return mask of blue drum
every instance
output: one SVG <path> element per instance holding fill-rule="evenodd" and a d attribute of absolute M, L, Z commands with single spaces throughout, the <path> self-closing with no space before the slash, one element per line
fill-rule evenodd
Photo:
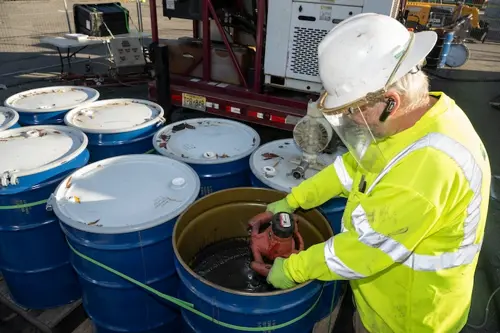
<path fill-rule="evenodd" d="M 21 126 L 18 123 L 19 119 L 19 115 L 17 112 L 10 108 L 4 107 L 0 107 L 0 131 L 4 131 L 4 130 L 16 128 Z"/>
<path fill-rule="evenodd" d="M 64 121 L 68 125 L 79 129 L 86 133 L 89 139 L 90 163 L 111 157 L 130 154 L 142 154 L 153 150 L 152 138 L 157 131 L 159 126 L 165 122 L 163 109 L 157 104 L 146 100 L 130 99 L 111 99 L 94 102 L 74 109 L 66 114 Z"/>
<path fill-rule="evenodd" d="M 199 175 L 201 183 L 200 197 L 220 190 L 238 187 L 251 186 L 249 158 L 252 153 L 260 145 L 260 137 L 254 129 L 242 123 L 230 120 L 214 118 L 199 118 L 176 122 L 169 125 L 157 132 L 153 139 L 155 150 L 160 154 L 189 164 Z"/>
<path fill-rule="evenodd" d="M 284 139 L 270 142 L 259 147 L 252 155 L 250 159 L 250 165 L 252 172 L 252 186 L 259 187 L 271 188 L 288 193 L 294 187 L 298 185 L 303 180 L 294 178 L 291 171 L 299 165 L 302 155 L 300 148 L 296 145 L 293 139 Z M 341 227 L 341 222 L 347 199 L 338 197 L 330 200 L 318 208 L 329 222 L 334 234 L 340 233 Z M 332 293 L 336 290 L 334 305 L 337 301 L 341 289 L 339 283 L 336 282 L 326 283 L 324 292 L 318 308 L 318 314 L 317 319 L 321 320 L 329 314 L 332 302 Z M 333 163 L 334 159 L 338 156 L 346 152 L 346 150 L 339 148 L 335 154 L 320 154 L 317 162 L 325 167 Z M 320 170 L 308 168 L 305 173 L 304 178 L 310 178 Z"/>
<path fill-rule="evenodd" d="M 77 277 L 70 264 L 69 249 L 55 215 L 46 209 L 46 203 L 53 191 L 66 175 L 88 163 L 87 138 L 84 133 L 76 129 L 55 125 L 22 127 L 0 132 L 0 256 L 1 270 L 13 300 L 24 308 L 43 309 L 60 306 L 79 299 L 81 295 Z"/>
<path fill-rule="evenodd" d="M 172 232 L 178 216 L 196 200 L 200 187 L 199 178 L 192 168 L 185 164 L 162 156 L 145 154 L 114 157 L 90 164 L 67 177 L 59 186 L 49 202 L 61 223 L 61 227 L 73 249 L 163 293 L 177 297 L 179 280 L 175 270 L 172 242 Z M 73 253 L 70 259 L 78 275 L 83 293 L 84 306 L 95 327 L 95 333 L 139 332 L 144 333 L 179 332 L 180 313 L 177 307 L 120 277 Z"/>
<path fill-rule="evenodd" d="M 193 305 L 193 309 L 204 315 L 195 314 L 185 308 L 181 310 L 184 325 L 182 333 L 230 333 L 251 332 L 261 328 L 260 332 L 293 333 L 327 333 L 327 330 L 318 330 L 316 324 L 318 303 L 321 299 L 321 292 L 326 292 L 321 281 L 309 281 L 290 289 L 258 292 L 251 292 L 233 289 L 228 285 L 220 285 L 195 272 L 192 264 L 200 250 L 221 240 L 230 240 L 236 238 L 244 239 L 247 235 L 247 221 L 265 208 L 265 204 L 283 196 L 278 191 L 258 188 L 237 188 L 217 192 L 200 199 L 188 208 L 179 218 L 174 229 L 173 242 L 176 259 L 175 263 L 181 282 L 178 298 Z M 306 244 L 315 244 L 330 238 L 332 234 L 327 221 L 317 210 L 302 214 L 301 230 Z M 206 271 L 225 265 L 246 252 L 236 246 L 226 253 L 221 261 L 213 261 L 209 266 L 205 266 Z M 230 265 L 233 269 L 227 271 L 226 281 L 230 284 L 232 279 L 238 280 L 238 275 L 244 273 L 253 276 L 244 260 L 241 265 Z M 217 251 L 208 251 L 211 255 L 217 257 Z M 330 290 L 329 300 L 333 296 Z M 217 323 L 216 320 L 226 324 Z"/>
<path fill-rule="evenodd" d="M 22 92 L 9 97 L 5 102 L 5 106 L 13 109 L 19 113 L 19 123 L 24 126 L 33 125 L 62 124 L 64 121 L 64 117 L 67 112 L 72 109 L 83 104 L 95 101 L 99 98 L 99 92 L 92 88 L 76 86 L 55 86 L 35 89 Z"/>

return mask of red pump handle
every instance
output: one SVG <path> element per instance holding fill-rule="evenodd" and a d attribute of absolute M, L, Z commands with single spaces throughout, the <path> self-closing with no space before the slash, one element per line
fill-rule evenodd
<path fill-rule="evenodd" d="M 267 277 L 271 269 L 272 265 L 268 264 L 265 264 L 262 256 L 257 246 L 253 245 L 252 244 L 251 248 L 254 259 L 251 263 L 251 268 L 261 275 Z M 259 237 L 259 230 L 262 225 L 270 222 L 273 216 L 271 212 L 266 211 L 255 216 L 248 223 L 251 229 L 251 235 L 252 239 Z M 293 253 L 297 253 L 304 250 L 304 243 L 303 239 L 301 235 L 298 231 L 298 220 L 296 216 L 293 216 L 295 222 L 294 237 L 299 249 L 298 250 L 294 249 Z"/>

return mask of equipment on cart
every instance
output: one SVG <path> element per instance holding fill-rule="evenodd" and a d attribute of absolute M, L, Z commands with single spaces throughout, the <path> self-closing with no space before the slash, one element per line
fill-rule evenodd
<path fill-rule="evenodd" d="M 387 0 L 365 1 L 361 0 L 341 1 L 310 1 L 282 0 L 278 1 L 269 1 L 266 40 L 266 48 L 264 65 L 265 83 L 272 86 L 300 91 L 320 93 L 322 87 L 318 71 L 317 52 L 318 45 L 330 30 L 344 20 L 356 14 L 369 12 L 389 15 L 394 18 L 398 15 L 399 0 Z"/>
<path fill-rule="evenodd" d="M 318 161 L 318 154 L 326 149 L 333 137 L 333 130 L 331 126 L 325 118 L 317 108 L 316 102 L 309 101 L 306 116 L 301 119 L 294 128 L 293 133 L 293 137 L 298 147 L 302 150 L 303 154 L 300 159 L 292 160 L 291 162 L 298 165 L 292 172 L 293 177 L 297 179 L 303 178 L 306 170 L 310 168 L 320 171 L 326 166 Z"/>
<path fill-rule="evenodd" d="M 110 40 L 110 48 L 112 55 L 116 72 L 121 75 L 129 74 L 145 73 L 146 61 L 144 55 L 144 51 L 140 39 L 137 37 L 121 37 L 119 38 L 114 38 Z"/>
<path fill-rule="evenodd" d="M 170 18 L 193 19 L 193 37 L 166 41 L 162 49 L 168 59 L 161 66 L 157 60 L 154 68 L 157 76 L 156 84 L 150 84 L 149 94 L 152 99 L 156 98 L 168 113 L 171 106 L 189 109 L 291 131 L 306 113 L 308 100 L 317 98 L 322 86 L 318 71 L 317 48 L 323 37 L 334 27 L 346 19 L 360 13 L 376 13 L 388 15 L 405 21 L 401 11 L 404 7 L 405 0 L 379 0 L 375 1 L 361 0 L 282 0 L 278 1 L 258 0 L 225 1 L 220 0 L 163 0 L 163 15 Z M 155 15 L 152 10 L 152 34 L 154 44 L 159 42 Z"/>
<path fill-rule="evenodd" d="M 291 214 L 283 212 L 274 215 L 270 212 L 264 212 L 254 217 L 248 222 L 251 229 L 251 248 L 254 261 L 251 262 L 251 268 L 261 275 L 266 276 L 268 275 L 272 265 L 265 263 L 265 259 L 272 262 L 278 257 L 287 258 L 292 254 L 304 250 L 304 241 L 298 230 L 298 218 Z M 270 223 L 270 225 L 261 233 L 260 228 Z"/>
<path fill-rule="evenodd" d="M 99 37 L 123 34 L 129 33 L 129 12 L 126 8 L 122 7 L 120 2 L 115 2 L 111 3 L 89 4 L 73 4 L 74 21 L 76 33 L 81 33 L 86 35 Z"/>
<path fill-rule="evenodd" d="M 203 45 L 202 40 L 186 37 L 182 37 L 176 40 L 168 40 L 164 42 L 169 48 L 169 55 L 170 73 L 189 76 L 195 78 L 202 78 L 203 74 L 202 62 L 203 56 Z M 242 82 L 232 62 L 229 51 L 222 45 L 214 43 L 211 47 L 210 57 L 211 77 L 213 81 L 241 86 Z M 232 50 L 238 65 L 244 73 L 247 73 L 253 59 L 253 52 L 247 47 L 236 45 L 232 45 Z"/>
<path fill-rule="evenodd" d="M 459 4 L 448 4 L 421 2 L 408 2 L 406 8 L 408 12 L 407 24 L 405 25 L 409 28 L 413 28 L 421 31 L 423 27 L 428 28 L 439 28 L 448 26 L 458 19 L 460 17 L 471 14 L 472 16 L 470 22 L 473 28 L 479 28 L 479 11 L 476 7 Z"/>
<path fill-rule="evenodd" d="M 202 20 L 202 1 L 198 0 L 163 0 L 163 14 L 165 17 L 172 18 L 172 17 L 193 20 Z M 212 0 L 213 6 L 216 8 L 223 8 L 229 6 L 230 1 L 224 0 Z"/>

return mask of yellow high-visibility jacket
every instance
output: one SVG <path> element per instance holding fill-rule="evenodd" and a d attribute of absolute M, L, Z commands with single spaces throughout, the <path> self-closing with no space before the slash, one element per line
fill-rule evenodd
<path fill-rule="evenodd" d="M 466 322 L 470 306 L 474 275 L 483 237 L 488 205 L 491 174 L 488 158 L 482 142 L 467 117 L 451 98 L 440 92 L 430 94 L 440 99 L 414 126 L 378 144 L 387 162 L 382 172 L 375 174 L 363 172 L 348 153 L 339 158 L 331 165 L 293 189 L 286 199 L 292 208 L 313 208 L 338 195 L 348 197 L 342 223 L 342 232 L 323 243 L 315 245 L 287 259 L 284 265 L 286 275 L 299 283 L 312 279 L 327 280 L 349 280 L 355 297 L 356 306 L 364 326 L 371 333 L 399 332 L 403 333 L 448 333 L 459 332 Z"/>

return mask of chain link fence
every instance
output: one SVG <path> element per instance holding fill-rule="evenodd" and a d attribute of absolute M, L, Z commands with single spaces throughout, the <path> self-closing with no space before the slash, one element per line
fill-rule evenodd
<path fill-rule="evenodd" d="M 41 37 L 46 36 L 61 36 L 69 32 L 68 21 L 66 15 L 64 0 L 0 0 L 0 52 L 18 53 L 39 52 L 40 48 L 39 42 Z M 73 12 L 73 4 L 88 3 L 105 3 L 111 1 L 95 0 L 87 1 L 67 0 L 68 16 L 71 29 L 74 33 Z M 126 7 L 130 12 L 130 28 L 135 28 L 138 24 L 139 19 L 137 15 L 136 2 L 122 2 L 123 7 Z M 146 3 L 141 5 L 144 7 L 143 16 L 149 16 L 149 7 Z M 150 30 L 150 25 L 144 24 L 145 31 Z"/>
<path fill-rule="evenodd" d="M 0 78 L 8 73 L 24 70 L 37 69 L 43 66 L 58 64 L 57 51 L 51 46 L 40 43 L 40 38 L 50 36 L 62 36 L 66 33 L 75 31 L 73 13 L 73 4 L 94 4 L 115 2 L 111 0 L 0 0 Z M 169 19 L 162 16 L 162 3 L 158 0 L 157 7 L 158 22 L 160 38 L 175 38 L 192 35 L 192 22 L 187 20 Z M 130 14 L 129 28 L 131 32 L 139 30 L 139 23 L 142 19 L 143 32 L 151 33 L 150 7 L 148 2 L 141 2 L 142 16 L 138 16 L 138 5 L 135 0 L 114 0 L 120 2 L 122 6 L 128 9 Z"/>

